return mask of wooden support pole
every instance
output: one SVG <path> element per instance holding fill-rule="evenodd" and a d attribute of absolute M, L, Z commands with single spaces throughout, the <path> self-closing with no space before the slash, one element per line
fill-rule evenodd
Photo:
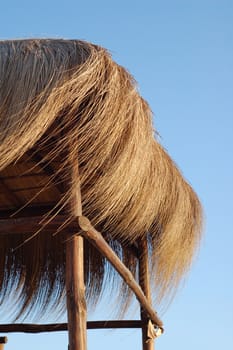
<path fill-rule="evenodd" d="M 141 240 L 138 242 L 139 256 L 139 283 L 149 303 L 151 304 L 151 292 L 150 288 L 149 269 L 149 261 L 148 246 L 147 239 L 143 239 L 145 240 Z M 154 348 L 154 340 L 149 338 L 148 335 L 148 324 L 149 320 L 148 315 L 145 310 L 141 306 L 140 315 L 141 313 L 142 327 L 142 342 L 143 350 L 153 350 Z"/>
<path fill-rule="evenodd" d="M 5 337 L 0 337 L 0 350 L 4 350 L 4 346 L 7 342 L 7 337 L 3 336 Z"/>
<path fill-rule="evenodd" d="M 67 303 L 68 321 L 69 343 L 69 350 L 86 350 L 86 311 L 85 290 L 84 279 L 83 258 L 84 254 L 83 249 L 83 237 L 79 236 L 75 236 L 66 243 L 66 283 Z"/>
<path fill-rule="evenodd" d="M 74 235 L 72 238 L 67 240 L 66 247 L 66 282 L 67 304 L 68 323 L 69 343 L 69 350 L 85 350 L 87 349 L 86 308 L 84 274 L 84 238 L 79 235 Z M 72 148 L 70 149 L 71 183 L 71 193 L 72 197 L 71 206 L 71 212 L 74 218 L 82 215 L 81 194 L 79 180 L 79 173 L 77 157 L 72 156 Z"/>

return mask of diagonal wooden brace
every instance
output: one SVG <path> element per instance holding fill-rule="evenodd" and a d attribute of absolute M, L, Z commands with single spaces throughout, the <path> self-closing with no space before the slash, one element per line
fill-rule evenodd
<path fill-rule="evenodd" d="M 127 267 L 126 267 L 104 239 L 101 233 L 96 230 L 92 225 L 88 218 L 84 216 L 78 216 L 78 222 L 81 229 L 84 233 L 83 235 L 90 243 L 96 247 L 105 258 L 109 261 L 131 289 L 134 293 L 138 300 L 141 306 L 145 311 L 148 315 L 148 317 L 156 327 L 160 328 L 162 333 L 164 330 L 162 321 L 158 317 L 156 313 L 151 306 L 150 303 L 144 294 L 141 288 L 136 281 L 134 277 Z"/>

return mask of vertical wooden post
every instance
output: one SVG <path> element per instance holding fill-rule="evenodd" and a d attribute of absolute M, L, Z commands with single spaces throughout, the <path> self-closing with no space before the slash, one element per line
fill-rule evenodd
<path fill-rule="evenodd" d="M 66 279 L 67 301 L 68 322 L 69 342 L 69 350 L 86 350 L 86 306 L 85 295 L 84 274 L 83 259 L 84 255 L 83 242 L 83 237 L 79 236 L 75 236 L 66 243 Z"/>
<path fill-rule="evenodd" d="M 0 337 L 0 350 L 4 350 L 4 346 L 7 342 L 7 337 Z"/>
<path fill-rule="evenodd" d="M 72 239 L 68 239 L 66 246 L 66 281 L 67 303 L 68 322 L 69 344 L 69 350 L 87 350 L 86 311 L 85 289 L 84 276 L 84 240 L 82 236 L 74 235 Z M 71 211 L 73 216 L 77 217 L 82 215 L 81 194 L 79 179 L 78 163 L 77 156 L 71 159 L 71 194 L 72 192 Z M 72 148 L 70 153 L 72 156 Z"/>
<path fill-rule="evenodd" d="M 151 303 L 150 279 L 149 274 L 149 261 L 148 246 L 147 239 L 146 239 L 138 241 L 139 247 L 139 283 L 145 295 L 150 303 Z M 149 322 L 148 316 L 144 309 L 141 306 L 141 319 L 143 324 L 142 329 L 142 342 L 143 350 L 153 350 L 154 348 L 154 340 L 148 338 L 148 320 Z"/>

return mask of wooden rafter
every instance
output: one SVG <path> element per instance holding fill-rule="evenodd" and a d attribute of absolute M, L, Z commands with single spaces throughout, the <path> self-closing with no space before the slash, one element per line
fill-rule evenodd
<path fill-rule="evenodd" d="M 44 231 L 56 232 L 62 224 L 66 221 L 67 217 L 62 215 L 58 215 L 53 218 L 49 216 L 45 217 L 46 216 L 34 216 L 14 218 L 8 218 L 0 219 L 0 234 L 8 234 L 6 235 L 15 234 L 22 234 L 20 233 L 30 234 L 34 233 L 42 228 L 43 228 L 43 232 Z M 76 229 L 77 231 L 77 225 L 70 223 L 69 226 L 64 227 L 64 230 L 72 232 Z"/>
<path fill-rule="evenodd" d="M 7 219 L 11 220 L 11 218 L 20 218 L 37 217 L 41 216 L 46 215 L 53 210 L 54 206 L 53 207 L 53 203 L 46 203 L 46 205 L 41 205 L 27 206 L 23 207 L 19 206 L 14 208 L 1 210 L 0 213 L 0 220 L 3 219 Z"/>
<path fill-rule="evenodd" d="M 22 202 L 18 196 L 7 186 L 4 180 L 5 179 L 0 178 L 0 186 L 1 190 L 6 196 L 9 201 L 10 199 L 10 201 L 14 207 L 17 207 L 22 206 L 23 203 Z"/>
<path fill-rule="evenodd" d="M 32 159 L 45 173 L 47 175 L 51 178 L 52 178 L 52 182 L 53 184 L 57 189 L 60 194 L 64 193 L 64 189 L 60 179 L 59 179 L 52 166 L 52 165 L 45 162 L 43 156 L 39 153 L 32 152 L 28 152 L 30 159 Z"/>

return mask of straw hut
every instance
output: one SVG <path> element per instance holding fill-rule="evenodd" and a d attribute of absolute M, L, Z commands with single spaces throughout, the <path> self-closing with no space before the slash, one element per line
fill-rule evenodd
<path fill-rule="evenodd" d="M 31 315 L 40 315 L 47 312 L 56 315 L 64 312 L 67 305 L 70 350 L 85 349 L 86 301 L 94 306 L 103 291 L 106 280 L 110 280 L 122 305 L 127 306 L 133 289 L 141 305 L 144 337 L 144 349 L 149 349 L 145 333 L 148 328 L 145 324 L 148 320 L 162 329 L 162 324 L 151 308 L 150 285 L 159 302 L 172 295 L 189 267 L 200 238 L 201 220 L 201 209 L 197 196 L 181 174 L 169 156 L 159 143 L 153 130 L 151 109 L 138 93 L 134 79 L 124 68 L 115 63 L 105 49 L 83 41 L 73 40 L 36 39 L 35 40 L 0 41 L 0 298 L 2 306 L 14 289 L 18 302 L 11 316 L 24 320 Z M 123 282 L 118 276 L 120 272 Z"/>

